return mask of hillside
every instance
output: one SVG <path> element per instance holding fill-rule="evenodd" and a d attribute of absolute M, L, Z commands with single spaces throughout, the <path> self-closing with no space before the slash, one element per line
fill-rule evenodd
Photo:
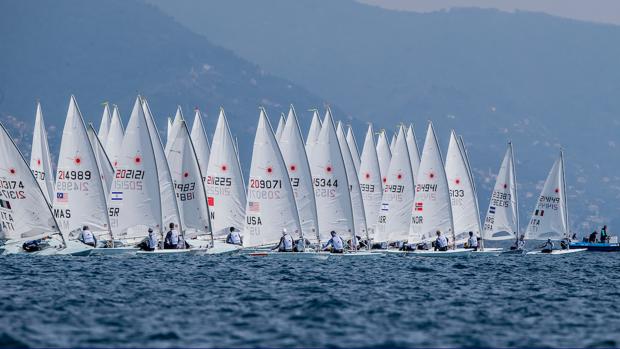
<path fill-rule="evenodd" d="M 620 48 L 620 27 L 582 22 L 527 12 L 506 13 L 493 10 L 461 9 L 422 14 L 387 10 L 347 0 L 320 2 L 310 0 L 220 1 L 183 0 L 172 3 L 160 0 L 150 0 L 193 30 L 259 64 L 270 72 L 293 80 L 339 105 L 352 115 L 390 129 L 399 121 L 416 122 L 418 135 L 422 135 L 426 120 L 433 119 L 438 127 L 445 152 L 450 128 L 455 128 L 467 141 L 482 195 L 489 194 L 491 176 L 496 170 L 508 139 L 515 143 L 519 164 L 523 218 L 526 222 L 537 192 L 561 146 L 566 150 L 572 216 L 583 233 L 615 218 L 620 229 L 620 157 L 618 153 L 620 125 Z"/>
<path fill-rule="evenodd" d="M 261 68 L 210 42 L 205 38 L 188 30 L 153 6 L 142 2 L 113 0 L 104 2 L 68 0 L 52 1 L 0 1 L 0 82 L 0 113 L 2 120 L 10 126 L 24 152 L 28 155 L 36 98 L 41 100 L 54 154 L 58 147 L 70 94 L 75 94 L 85 119 L 98 126 L 104 101 L 118 104 L 125 124 L 138 91 L 148 97 L 163 135 L 166 116 L 174 115 L 177 104 L 182 106 L 188 119 L 193 120 L 193 107 L 198 106 L 207 113 L 209 132 L 213 132 L 219 106 L 225 107 L 233 131 L 238 138 L 241 150 L 242 163 L 248 167 L 259 105 L 266 107 L 273 122 L 292 102 L 296 106 L 303 125 L 309 125 L 310 113 L 305 111 L 311 107 L 324 106 L 321 99 L 290 81 L 265 73 Z"/>

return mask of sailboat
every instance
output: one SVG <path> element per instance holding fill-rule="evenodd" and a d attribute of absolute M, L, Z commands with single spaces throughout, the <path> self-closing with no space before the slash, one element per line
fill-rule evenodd
<path fill-rule="evenodd" d="M 387 141 L 386 131 L 383 128 L 379 133 L 376 148 L 379 164 L 382 181 L 382 187 L 388 179 L 386 177 L 388 172 L 391 159 L 391 153 L 389 145 Z"/>
<path fill-rule="evenodd" d="M 230 131 L 224 110 L 221 107 L 215 132 L 212 141 L 211 151 L 206 178 L 206 189 L 211 217 L 212 230 L 215 238 L 222 239 L 226 237 L 231 227 L 235 229 L 242 229 L 244 225 L 246 202 L 246 195 L 244 182 L 236 146 Z"/>
<path fill-rule="evenodd" d="M 397 133 L 394 145 L 391 159 L 388 171 L 384 178 L 386 178 L 381 204 L 381 211 L 378 218 L 377 229 L 375 236 L 375 242 L 401 241 L 408 239 L 414 198 L 414 183 L 410 160 L 404 127 L 400 126 Z"/>
<path fill-rule="evenodd" d="M 293 239 L 303 238 L 303 234 L 293 191 L 286 166 L 276 139 L 266 115 L 265 109 L 261 108 L 254 143 L 249 177 L 246 210 L 246 219 L 243 231 L 243 247 L 257 247 L 273 245 L 279 242 L 282 235 L 283 229 L 287 231 Z"/>
<path fill-rule="evenodd" d="M 105 152 L 104 148 L 100 141 L 98 136 L 94 129 L 93 125 L 89 124 L 87 131 L 90 142 L 94 152 L 98 167 L 99 171 L 103 184 L 105 197 L 108 198 L 109 193 L 115 173 L 114 168 L 111 163 Z"/>
<path fill-rule="evenodd" d="M 54 191 L 54 175 L 52 169 L 52 163 L 44 121 L 40 103 L 37 102 L 35 123 L 33 135 L 30 162 L 30 167 L 34 176 L 39 184 L 49 204 L 51 205 Z"/>
<path fill-rule="evenodd" d="M 68 246 L 58 254 L 76 254 L 87 253 L 93 248 L 76 241 L 84 225 L 88 226 L 98 240 L 112 240 L 112 236 L 105 194 L 105 189 L 94 152 L 80 111 L 74 96 L 71 96 L 63 132 L 58 161 L 53 204 L 53 212 Z"/>
<path fill-rule="evenodd" d="M 148 128 L 155 159 L 157 170 L 160 194 L 162 215 L 162 232 L 163 234 L 172 222 L 178 230 L 182 231 L 180 214 L 170 168 L 154 118 L 146 98 L 142 97 L 142 107 Z"/>
<path fill-rule="evenodd" d="M 109 109 L 109 104 L 105 101 L 102 117 L 97 135 L 99 138 L 100 143 L 104 145 L 104 149 L 107 143 L 108 133 L 109 135 L 111 121 L 111 117 Z"/>
<path fill-rule="evenodd" d="M 419 169 L 420 163 L 420 156 L 413 125 L 411 123 L 407 130 L 406 138 L 408 150 L 409 151 L 410 161 L 414 178 L 414 182 L 416 182 L 417 173 Z"/>
<path fill-rule="evenodd" d="M 318 225 L 317 210 L 311 173 L 300 129 L 295 111 L 292 104 L 281 136 L 278 143 L 287 169 L 294 195 L 300 221 L 302 232 L 305 238 L 314 243 L 318 243 L 319 239 L 318 233 L 319 231 Z"/>
<path fill-rule="evenodd" d="M 177 133 L 172 135 L 166 154 L 170 167 L 180 213 L 182 230 L 181 234 L 189 246 L 205 249 L 213 247 L 213 237 L 211 229 L 212 225 L 203 177 L 194 146 L 188 129 L 185 120 L 181 119 L 178 127 L 172 128 Z"/>
<path fill-rule="evenodd" d="M 334 231 L 344 239 L 355 239 L 354 232 L 356 231 L 350 192 L 346 169 L 332 117 L 331 112 L 328 106 L 326 113 L 316 145 L 312 149 L 309 160 L 312 175 L 319 222 L 319 244 L 328 241 L 331 237 L 330 232 Z M 364 252 L 356 252 L 361 256 L 367 254 Z M 348 254 L 333 254 L 342 256 Z"/>
<path fill-rule="evenodd" d="M 432 122 L 429 122 L 417 178 L 415 197 L 408 242 L 411 244 L 428 243 L 435 240 L 437 230 L 448 238 L 450 244 L 454 247 L 455 237 L 450 194 L 443 161 Z M 470 252 L 470 250 L 454 249 L 442 252 L 419 250 L 413 252 L 421 255 L 450 254 Z"/>
<path fill-rule="evenodd" d="M 546 239 L 557 240 L 570 240 L 567 200 L 563 152 L 561 150 L 560 155 L 551 168 L 539 197 L 525 233 L 525 240 L 542 240 Z M 557 250 L 552 250 L 550 254 L 562 254 L 586 251 L 588 249 L 568 249 L 567 245 L 567 249 Z M 537 254 L 541 251 L 534 251 L 527 254 Z"/>
<path fill-rule="evenodd" d="M 0 181 L 6 189 L 0 193 L 0 239 L 7 241 L 0 247 L 0 251 L 5 254 L 23 253 L 22 245 L 25 241 L 44 238 L 53 235 L 58 239 L 46 239 L 49 248 L 55 250 L 64 247 L 64 240 L 59 229 L 51 208 L 46 199 L 45 195 L 22 155 L 5 128 L 0 123 Z"/>
<path fill-rule="evenodd" d="M 464 150 L 462 147 L 456 134 L 453 129 L 450 135 L 450 139 L 446 159 L 445 170 L 447 178 L 451 200 L 451 209 L 453 217 L 454 231 L 454 244 L 463 244 L 469 239 L 469 232 L 473 232 L 475 237 L 481 237 L 481 230 L 480 218 L 476 194 L 474 188 L 473 178 L 471 177 L 468 160 Z"/>
<path fill-rule="evenodd" d="M 357 170 L 356 170 L 352 156 L 341 122 L 338 122 L 336 132 L 345 167 L 348 182 L 353 213 L 354 223 L 355 228 L 354 232 L 355 236 L 355 241 L 359 241 L 360 239 L 366 239 L 366 245 L 369 245 L 370 238 L 368 234 L 362 194 Z"/>
<path fill-rule="evenodd" d="M 495 240 L 518 239 L 519 225 L 517 186 L 513 149 L 512 143 L 509 142 L 506 152 L 501 163 L 490 199 L 489 205 L 483 225 L 483 240 Z"/>
<path fill-rule="evenodd" d="M 281 113 L 278 123 L 275 135 L 277 141 L 279 141 L 281 137 L 286 121 L 285 114 L 283 113 Z"/>
<path fill-rule="evenodd" d="M 382 184 L 379 163 L 374 138 L 374 132 L 372 124 L 369 124 L 365 139 L 360 161 L 359 181 L 360 185 L 366 218 L 368 234 L 372 240 L 376 235 L 376 229 L 382 197 Z"/>
<path fill-rule="evenodd" d="M 113 110 L 112 117 L 108 134 L 105 145 L 105 150 L 107 154 L 109 159 L 112 163 L 115 168 L 117 166 L 117 162 L 118 154 L 120 153 L 124 136 L 124 131 L 122 122 L 120 117 L 120 113 L 117 106 L 114 104 Z"/>
<path fill-rule="evenodd" d="M 148 228 L 152 229 L 155 234 L 162 236 L 162 212 L 159 182 L 156 160 L 146 119 L 143 111 L 141 97 L 137 96 L 127 127 L 121 150 L 117 157 L 116 173 L 110 190 L 109 201 L 110 222 L 116 246 L 120 240 L 120 245 L 126 247 L 134 246 L 148 236 Z M 113 250 L 108 247 L 100 250 Z"/>
<path fill-rule="evenodd" d="M 359 175 L 361 159 L 360 158 L 360 154 L 357 145 L 356 139 L 352 128 L 350 124 L 347 129 L 346 137 L 347 143 L 351 152 L 351 154 L 355 168 L 356 171 Z"/>
<path fill-rule="evenodd" d="M 313 114 L 310 126 L 306 140 L 306 152 L 309 159 L 311 155 L 312 149 L 317 142 L 320 133 L 322 128 L 322 123 L 320 119 L 319 113 L 317 109 L 312 109 Z"/>

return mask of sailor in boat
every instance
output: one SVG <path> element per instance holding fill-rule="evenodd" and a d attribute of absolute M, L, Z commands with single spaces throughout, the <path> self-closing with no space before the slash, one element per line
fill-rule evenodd
<path fill-rule="evenodd" d="M 569 246 L 570 240 L 567 238 L 560 240 L 560 248 L 564 250 L 569 249 Z"/>
<path fill-rule="evenodd" d="M 90 231 L 88 226 L 84 225 L 78 237 L 78 240 L 83 243 L 92 247 L 96 247 L 97 241 L 93 233 Z"/>
<path fill-rule="evenodd" d="M 277 250 L 279 252 L 293 252 L 293 239 L 288 233 L 286 229 L 283 229 L 281 238 L 277 246 L 273 248 L 273 250 Z"/>
<path fill-rule="evenodd" d="M 521 251 L 524 250 L 525 246 L 524 235 L 520 235 L 522 236 L 518 237 L 514 244 L 510 247 L 510 250 L 517 250 Z"/>
<path fill-rule="evenodd" d="M 467 241 L 467 248 L 473 248 L 475 252 L 476 251 L 477 251 L 479 246 L 477 236 L 476 238 L 471 230 L 469 233 L 469 237 Z"/>
<path fill-rule="evenodd" d="M 24 251 L 29 253 L 32 252 L 40 251 L 49 245 L 46 241 L 52 238 L 48 236 L 45 236 L 40 239 L 30 240 L 27 241 L 23 243 L 22 247 Z"/>
<path fill-rule="evenodd" d="M 189 244 L 185 241 L 185 238 L 183 234 L 180 234 L 179 237 L 179 241 L 177 247 L 179 249 L 188 249 L 190 248 Z"/>
<path fill-rule="evenodd" d="M 590 234 L 589 237 L 588 242 L 591 243 L 595 243 L 596 241 L 597 232 L 596 230 Z"/>
<path fill-rule="evenodd" d="M 398 250 L 405 251 L 415 251 L 419 244 L 409 243 L 403 243 L 400 249 Z"/>
<path fill-rule="evenodd" d="M 152 228 L 148 228 L 148 237 L 137 246 L 142 250 L 147 251 L 153 251 L 157 248 L 158 242 L 157 236 L 154 233 Z"/>
<path fill-rule="evenodd" d="M 600 242 L 603 243 L 607 243 L 608 241 L 609 237 L 607 233 L 607 227 L 608 226 L 604 225 L 600 232 Z"/>
<path fill-rule="evenodd" d="M 300 232 L 300 237 L 295 241 L 293 251 L 296 252 L 304 252 L 306 247 L 307 246 L 311 244 L 311 242 L 307 239 L 304 238 Z"/>
<path fill-rule="evenodd" d="M 554 245 L 550 238 L 539 248 L 542 248 L 541 252 L 544 253 L 551 253 L 554 247 Z"/>
<path fill-rule="evenodd" d="M 437 237 L 435 241 L 434 251 L 447 251 L 448 249 L 448 241 L 446 237 L 441 234 L 441 231 L 438 230 L 436 233 Z"/>
<path fill-rule="evenodd" d="M 344 251 L 344 243 L 342 239 L 335 231 L 331 231 L 330 234 L 331 234 L 331 238 L 330 239 L 323 248 L 323 251 L 329 251 L 332 253 L 343 253 Z"/>
<path fill-rule="evenodd" d="M 242 245 L 243 243 L 242 237 L 239 231 L 240 230 L 238 230 L 231 226 L 229 229 L 229 234 L 228 234 L 226 239 L 226 243 L 231 244 L 238 245 Z"/>
<path fill-rule="evenodd" d="M 180 234 L 179 233 L 174 227 L 175 227 L 174 223 L 170 222 L 169 227 L 170 228 L 165 237 L 164 244 L 164 249 L 177 249 L 179 244 L 179 238 Z"/>

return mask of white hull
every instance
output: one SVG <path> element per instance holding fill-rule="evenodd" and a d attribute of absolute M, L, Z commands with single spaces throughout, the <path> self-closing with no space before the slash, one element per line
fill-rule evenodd
<path fill-rule="evenodd" d="M 378 253 L 407 255 L 429 257 L 454 257 L 467 256 L 474 252 L 471 249 L 456 248 L 458 249 L 444 251 L 424 250 L 406 251 L 394 249 L 381 250 L 377 250 Z"/>
<path fill-rule="evenodd" d="M 115 248 L 96 248 L 89 250 L 89 256 L 107 256 L 112 255 L 133 254 L 140 250 L 139 249 L 135 247 L 119 247 Z"/>
<path fill-rule="evenodd" d="M 136 254 L 143 255 L 161 255 L 182 254 L 189 253 L 192 251 L 189 249 L 157 249 L 159 250 L 149 251 L 145 251 L 141 250 L 136 252 Z"/>
<path fill-rule="evenodd" d="M 484 248 L 484 250 L 472 251 L 472 253 L 477 254 L 491 254 L 498 255 L 502 253 L 503 252 L 503 248 Z"/>
<path fill-rule="evenodd" d="M 574 249 L 556 250 L 552 250 L 551 253 L 543 253 L 540 251 L 533 251 L 527 252 L 527 255 L 558 255 L 569 254 L 574 253 L 587 251 L 587 249 L 583 248 L 585 249 Z"/>

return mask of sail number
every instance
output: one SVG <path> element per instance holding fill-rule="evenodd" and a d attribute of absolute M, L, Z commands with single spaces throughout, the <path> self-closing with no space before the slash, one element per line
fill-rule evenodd
<path fill-rule="evenodd" d="M 139 180 L 144 179 L 144 172 L 143 170 L 121 169 L 117 169 L 116 171 L 115 178 L 118 179 L 135 179 Z"/>
<path fill-rule="evenodd" d="M 393 185 L 389 184 L 385 186 L 384 191 L 384 192 L 389 193 L 403 193 L 404 191 L 405 186 L 403 185 Z"/>
<path fill-rule="evenodd" d="M 436 192 L 438 187 L 437 184 L 417 184 L 416 187 L 416 192 Z"/>
<path fill-rule="evenodd" d="M 211 176 L 207 176 L 206 184 L 210 185 L 229 186 L 233 185 L 232 184 L 232 179 L 229 177 Z"/>
<path fill-rule="evenodd" d="M 461 189 L 452 189 L 454 190 L 449 190 L 450 197 L 459 198 L 461 198 L 465 196 L 465 191 Z"/>
<path fill-rule="evenodd" d="M 0 180 L 0 197 L 11 199 L 25 199 L 25 192 L 18 189 L 24 189 L 24 185 L 23 185 L 22 181 L 16 181 Z"/>
<path fill-rule="evenodd" d="M 281 189 L 282 187 L 282 181 L 280 180 L 274 180 L 254 179 L 250 179 L 250 188 L 257 189 Z"/>
<path fill-rule="evenodd" d="M 315 187 L 338 187 L 338 180 L 336 179 L 332 179 L 318 178 L 314 178 L 314 183 L 313 183 Z"/>
<path fill-rule="evenodd" d="M 45 172 L 36 170 L 32 170 L 33 176 L 34 174 L 35 179 L 40 180 L 45 180 L 46 174 L 45 176 Z"/>
<path fill-rule="evenodd" d="M 59 170 L 57 175 L 57 179 L 60 180 L 90 180 L 91 178 L 91 171 L 87 170 L 81 171 L 83 170 L 75 171 L 76 170 L 67 171 Z"/>
<path fill-rule="evenodd" d="M 373 184 L 360 184 L 361 191 L 364 192 L 375 192 L 375 185 Z"/>

